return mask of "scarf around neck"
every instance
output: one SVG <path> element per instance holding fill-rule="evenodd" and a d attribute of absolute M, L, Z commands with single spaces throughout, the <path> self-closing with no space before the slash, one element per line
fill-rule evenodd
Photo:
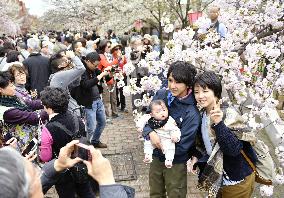
<path fill-rule="evenodd" d="M 0 104 L 1 106 L 12 107 L 22 110 L 26 110 L 28 109 L 27 105 L 26 105 L 19 100 L 16 96 L 0 96 Z"/>
<path fill-rule="evenodd" d="M 201 132 L 206 152 L 208 156 L 209 157 L 205 166 L 200 176 L 199 176 L 197 188 L 201 190 L 204 190 L 208 192 L 208 197 L 211 198 L 216 197 L 217 194 L 222 183 L 223 173 L 223 153 L 220 149 L 220 147 L 217 141 L 216 142 L 216 138 L 215 134 L 211 128 L 210 116 L 207 116 L 205 109 L 203 112 L 201 113 L 202 117 Z"/>
<path fill-rule="evenodd" d="M 150 127 L 150 128 L 154 129 L 158 129 L 164 126 L 167 122 L 169 117 L 168 117 L 164 120 L 156 120 L 155 118 L 151 117 L 148 121 L 148 123 Z"/>

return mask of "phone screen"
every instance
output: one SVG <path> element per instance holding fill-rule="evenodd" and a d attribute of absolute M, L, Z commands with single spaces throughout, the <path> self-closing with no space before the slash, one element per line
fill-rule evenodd
<path fill-rule="evenodd" d="M 34 137 L 34 139 L 32 139 L 30 143 L 28 145 L 24 150 L 22 153 L 23 156 L 25 156 L 35 149 L 36 149 L 37 145 L 37 141 Z"/>

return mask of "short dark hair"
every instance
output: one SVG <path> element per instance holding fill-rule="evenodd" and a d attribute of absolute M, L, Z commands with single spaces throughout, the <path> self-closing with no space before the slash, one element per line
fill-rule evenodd
<path fill-rule="evenodd" d="M 218 76 L 215 72 L 211 71 L 205 71 L 197 76 L 195 81 L 194 84 L 195 85 L 199 85 L 203 88 L 205 89 L 207 87 L 214 92 L 214 95 L 219 99 L 221 99 L 222 89 L 221 79 Z"/>
<path fill-rule="evenodd" d="M 171 75 L 177 82 L 186 84 L 187 86 L 192 87 L 197 73 L 196 68 L 191 64 L 187 62 L 183 61 L 176 61 L 170 65 L 169 70 L 168 68 L 167 79 Z"/>
<path fill-rule="evenodd" d="M 5 50 L 3 46 L 0 46 L 0 57 L 4 57 L 5 55 Z"/>
<path fill-rule="evenodd" d="M 86 42 L 88 41 L 84 38 L 80 38 L 76 41 L 81 42 L 82 46 L 82 47 L 86 47 Z"/>
<path fill-rule="evenodd" d="M 21 40 L 18 42 L 17 41 L 17 46 L 22 49 L 27 49 L 27 46 L 25 42 Z"/>
<path fill-rule="evenodd" d="M 40 98 L 42 102 L 42 103 L 46 108 L 50 108 L 56 113 L 64 113 L 68 110 L 69 98 L 70 98 L 68 94 L 64 89 L 57 87 L 53 87 L 47 86 L 40 94 Z"/>
<path fill-rule="evenodd" d="M 63 61 L 62 57 L 63 59 L 62 52 L 66 53 L 64 52 L 67 50 L 60 50 L 60 51 L 53 55 L 51 57 L 49 61 L 50 61 L 50 66 L 52 74 L 53 73 L 55 73 L 63 69 L 65 68 L 58 68 L 59 65 L 63 63 L 64 59 Z"/>
<path fill-rule="evenodd" d="M 72 44 L 73 40 L 74 42 L 74 37 L 72 36 L 65 36 L 65 39 L 64 39 L 67 43 Z"/>
<path fill-rule="evenodd" d="M 96 52 L 91 52 L 87 54 L 85 58 L 86 61 L 95 62 L 96 61 L 100 61 L 101 60 L 99 54 Z"/>
<path fill-rule="evenodd" d="M 7 71 L 3 72 L 0 72 L 0 88 L 4 88 L 3 89 L 7 87 L 11 81 L 11 76 L 9 72 Z"/>
<path fill-rule="evenodd" d="M 5 52 L 6 53 L 7 53 L 11 50 L 15 50 L 15 46 L 13 45 L 14 44 L 8 41 L 5 41 L 3 44 L 3 45 Z"/>
<path fill-rule="evenodd" d="M 162 105 L 162 104 L 166 105 L 164 101 L 162 100 L 152 100 L 149 106 L 149 110 L 152 111 L 154 106 L 157 105 Z"/>
<path fill-rule="evenodd" d="M 74 49 L 78 47 L 78 43 L 81 43 L 83 47 L 83 42 L 82 44 L 80 40 L 76 40 L 72 42 L 72 49 L 75 53 L 76 50 Z"/>
<path fill-rule="evenodd" d="M 105 53 L 105 49 L 108 43 L 112 44 L 110 43 L 112 42 L 106 39 L 102 40 L 101 40 L 98 46 L 98 53 L 100 54 L 104 54 Z"/>
<path fill-rule="evenodd" d="M 19 61 L 19 57 L 18 57 L 20 54 L 21 53 L 15 50 L 11 50 L 7 53 L 7 57 L 6 62 L 9 63 Z"/>

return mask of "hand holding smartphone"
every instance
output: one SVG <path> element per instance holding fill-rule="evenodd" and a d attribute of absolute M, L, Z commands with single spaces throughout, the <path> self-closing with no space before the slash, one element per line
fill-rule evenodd
<path fill-rule="evenodd" d="M 37 150 L 38 144 L 38 140 L 35 138 L 33 138 L 24 150 L 23 149 L 22 155 L 25 156 L 36 150 Z"/>

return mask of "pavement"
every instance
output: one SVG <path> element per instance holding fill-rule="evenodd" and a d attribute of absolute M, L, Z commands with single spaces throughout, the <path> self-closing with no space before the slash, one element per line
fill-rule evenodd
<path fill-rule="evenodd" d="M 124 179 L 128 179 L 128 181 L 119 181 L 116 183 L 119 183 L 133 187 L 135 189 L 136 193 L 135 197 L 140 198 L 149 198 L 149 188 L 148 181 L 149 165 L 143 162 L 144 157 L 143 150 L 143 142 L 139 141 L 135 126 L 133 119 L 132 113 L 120 113 L 120 118 L 112 119 L 112 123 L 108 123 L 102 135 L 101 141 L 109 146 L 107 149 L 100 149 L 105 157 L 109 158 L 112 164 L 114 171 L 115 176 Z M 205 198 L 206 194 L 196 189 L 197 177 L 193 175 L 188 175 L 188 193 L 187 198 Z M 272 197 L 279 198 L 284 197 L 284 190 L 281 186 L 277 186 L 274 190 L 275 192 Z M 273 145 L 265 133 L 261 133 L 261 139 L 264 139 L 266 143 L 271 149 L 270 151 L 273 151 Z M 58 197 L 54 188 L 53 188 L 46 194 L 45 198 L 56 198 Z M 257 183 L 253 197 L 261 197 L 259 194 L 259 186 Z M 130 103 L 129 98 L 127 101 L 129 105 Z M 131 110 L 130 106 L 126 107 Z M 133 154 L 130 157 L 129 153 Z"/>

